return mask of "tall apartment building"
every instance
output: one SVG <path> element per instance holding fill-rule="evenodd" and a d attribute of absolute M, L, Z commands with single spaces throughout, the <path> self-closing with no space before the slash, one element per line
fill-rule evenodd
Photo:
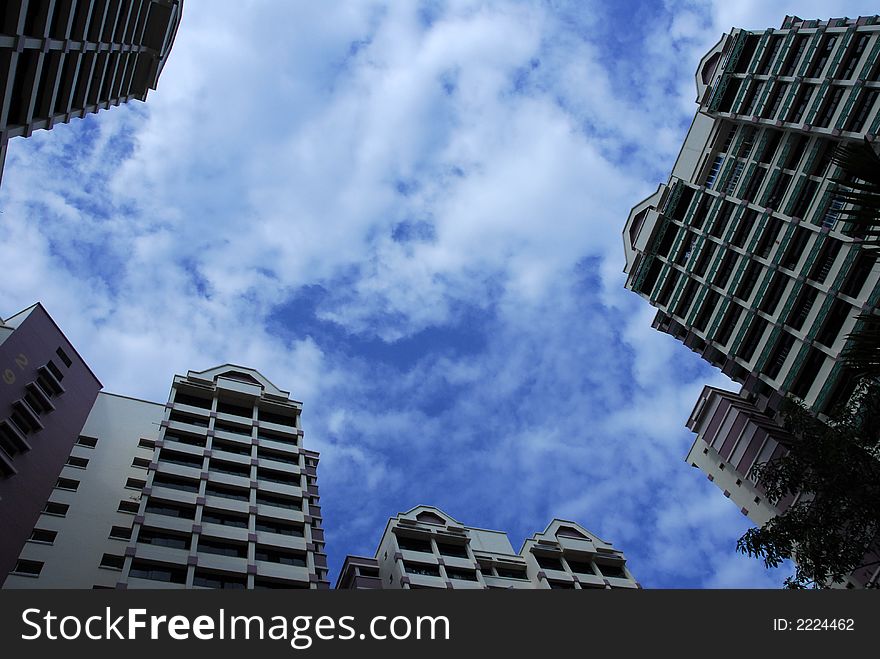
<path fill-rule="evenodd" d="M 34 130 L 43 129 L 134 99 L 145 101 L 149 89 L 154 89 L 171 49 L 181 16 L 182 0 L 4 0 L 0 28 L 0 179 L 9 138 L 31 135 Z"/>
<path fill-rule="evenodd" d="M 628 569 L 624 554 L 574 522 L 554 519 L 545 530 L 526 540 L 518 554 L 514 551 L 506 534 L 498 531 L 467 527 L 436 507 L 418 506 L 389 520 L 374 557 L 347 556 L 336 585 L 337 589 L 547 589 L 640 588 Z"/>
<path fill-rule="evenodd" d="M 698 435 L 687 461 L 705 472 L 752 520 L 761 525 L 792 502 L 768 504 L 748 476 L 751 465 L 781 455 L 781 430 L 772 418 L 783 397 L 793 394 L 817 415 L 826 414 L 850 396 L 854 382 L 840 357 L 860 313 L 875 310 L 880 293 L 880 271 L 872 254 L 861 248 L 858 230 L 840 215 L 845 206 L 834 180 L 841 175 L 830 159 L 837 145 L 867 141 L 875 146 L 880 120 L 880 19 L 876 16 L 806 21 L 788 15 L 780 28 L 757 32 L 733 29 L 702 58 L 696 73 L 698 110 L 667 184 L 632 209 L 624 231 L 626 285 L 658 309 L 653 326 L 675 337 L 743 386 L 739 394 L 706 387 L 687 424 Z"/>
<path fill-rule="evenodd" d="M 0 535 L 0 580 L 14 568 L 21 548 L 30 536 L 76 440 L 78 430 L 85 422 L 100 390 L 101 384 L 42 306 L 36 304 L 5 320 L 0 320 L 0 450 L 0 519 L 3 531 Z"/>
<path fill-rule="evenodd" d="M 5 588 L 329 588 L 317 479 L 318 454 L 302 448 L 301 405 L 255 370 L 230 364 L 174 378 L 168 403 L 162 404 L 97 391 L 100 386 L 39 305 L 6 321 L 0 329 L 0 358 L 4 359 L 7 398 L 0 455 L 18 474 L 6 467 L 0 483 L 0 507 L 5 530 L 0 542 Z M 52 368 L 46 359 L 59 360 Z"/>

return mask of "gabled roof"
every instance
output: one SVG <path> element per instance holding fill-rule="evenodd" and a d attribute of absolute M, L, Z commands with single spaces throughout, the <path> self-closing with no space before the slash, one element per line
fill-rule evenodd
<path fill-rule="evenodd" d="M 214 381 L 219 377 L 223 376 L 232 379 L 246 382 L 260 386 L 267 393 L 279 396 L 289 397 L 289 392 L 280 389 L 258 371 L 254 369 L 238 365 L 228 363 L 202 371 L 188 371 L 187 376 L 197 378 Z"/>

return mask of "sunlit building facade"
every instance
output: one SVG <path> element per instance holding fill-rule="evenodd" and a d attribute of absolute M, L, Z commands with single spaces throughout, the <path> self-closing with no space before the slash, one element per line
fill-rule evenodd
<path fill-rule="evenodd" d="M 574 522 L 554 519 L 543 533 L 537 533 L 525 541 L 519 553 L 515 552 L 505 532 L 465 526 L 441 510 L 431 506 L 418 506 L 389 520 L 374 557 L 347 556 L 336 585 L 338 589 L 597 589 L 640 587 L 628 569 L 624 554 Z"/>
<path fill-rule="evenodd" d="M 849 209 L 837 192 L 841 170 L 831 161 L 838 144 L 876 142 L 880 119 L 880 19 L 876 16 L 807 21 L 788 15 L 780 28 L 757 32 L 733 29 L 701 59 L 696 76 L 698 110 L 668 182 L 632 209 L 624 231 L 626 286 L 658 309 L 653 327 L 672 335 L 743 386 L 738 394 L 706 386 L 687 424 L 698 436 L 686 460 L 700 469 L 758 525 L 784 510 L 792 501 L 768 502 L 748 472 L 753 465 L 783 455 L 784 432 L 773 419 L 780 403 L 791 395 L 821 417 L 848 400 L 855 382 L 840 359 L 850 334 L 859 326 L 857 315 L 875 310 L 880 293 L 880 271 L 872 253 L 861 247 L 859 230 L 841 212 Z"/>
<path fill-rule="evenodd" d="M 302 447 L 301 404 L 254 369 L 229 364 L 174 377 L 168 403 L 158 403 L 99 391 L 100 384 L 42 307 L 37 304 L 0 324 L 0 354 L 4 383 L 0 414 L 0 513 L 5 531 L 0 538 L 1 579 L 5 588 L 329 588 L 323 526 L 317 479 L 318 454 Z"/>

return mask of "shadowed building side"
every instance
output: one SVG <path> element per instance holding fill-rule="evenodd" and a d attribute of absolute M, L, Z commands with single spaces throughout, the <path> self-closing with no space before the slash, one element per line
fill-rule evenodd
<path fill-rule="evenodd" d="M 0 181 L 9 139 L 18 136 L 30 136 L 34 130 L 45 129 L 133 99 L 145 101 L 149 90 L 155 88 L 174 41 L 181 17 L 183 0 L 5 0 L 0 15 L 0 162 Z"/>

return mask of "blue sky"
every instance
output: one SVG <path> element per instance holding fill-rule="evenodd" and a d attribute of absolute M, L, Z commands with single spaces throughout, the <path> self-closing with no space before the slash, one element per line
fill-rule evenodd
<path fill-rule="evenodd" d="M 683 426 L 703 384 L 731 384 L 675 340 L 650 328 L 654 310 L 624 287 L 621 229 L 630 208 L 666 180 L 696 107 L 694 73 L 698 60 L 727 29 L 777 27 L 787 13 L 811 18 L 875 13 L 868 2 L 473 2 L 469 1 L 312 3 L 308 2 L 187 0 L 177 41 L 158 88 L 145 104 L 135 102 L 11 142 L 0 197 L 1 314 L 10 315 L 40 299 L 111 391 L 164 402 L 173 375 L 230 361 L 253 366 L 304 403 L 305 445 L 322 452 L 319 480 L 333 577 L 346 553 L 373 554 L 387 518 L 420 503 L 436 505 L 468 525 L 507 530 L 515 547 L 555 517 L 574 519 L 627 553 L 632 571 L 646 587 L 778 587 L 785 576 L 733 551 L 748 522 L 701 473 L 683 462 L 694 437 Z"/>

